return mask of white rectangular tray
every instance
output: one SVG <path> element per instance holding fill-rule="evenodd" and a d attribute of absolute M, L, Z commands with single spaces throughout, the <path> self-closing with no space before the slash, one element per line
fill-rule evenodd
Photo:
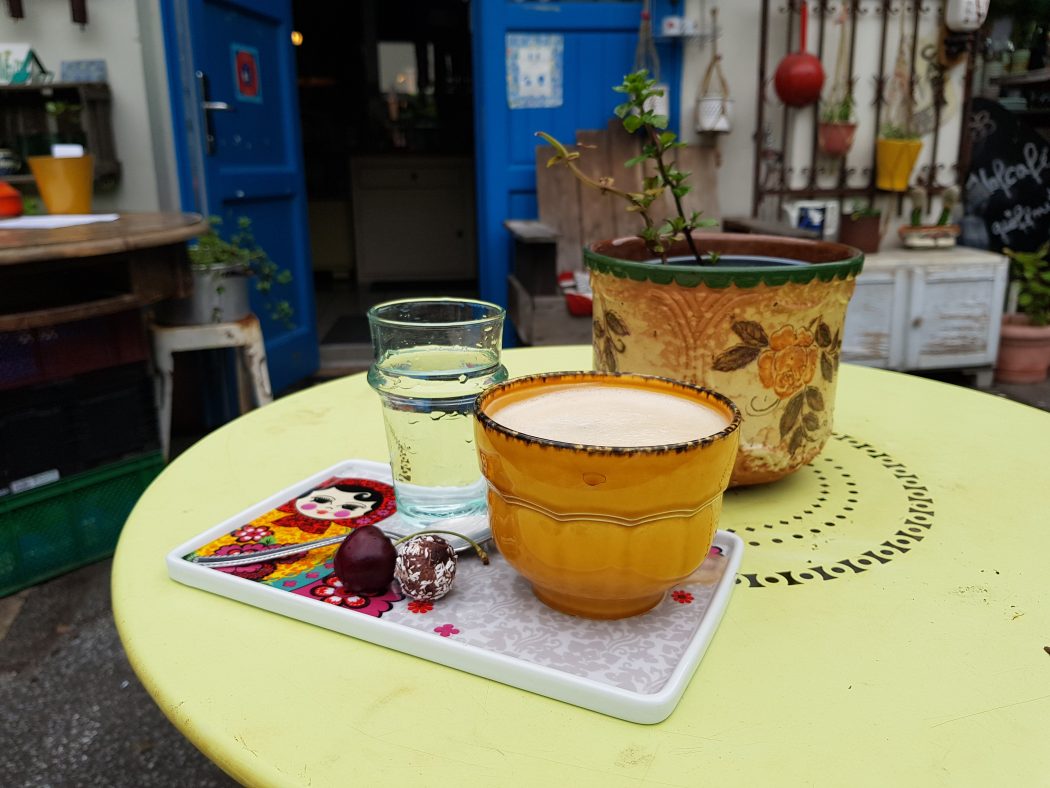
<path fill-rule="evenodd" d="M 171 551 L 166 559 L 170 577 L 182 583 L 487 678 L 633 722 L 657 723 L 669 716 L 683 694 L 725 611 L 743 552 L 743 542 L 734 534 L 718 530 L 709 558 L 695 574 L 669 591 L 662 602 L 646 614 L 616 621 L 593 621 L 562 614 L 543 605 L 532 594 L 528 584 L 495 550 L 487 567 L 470 553 L 462 554 L 453 591 L 447 597 L 428 604 L 413 603 L 402 596 L 395 582 L 387 595 L 359 598 L 341 591 L 330 566 L 335 547 L 322 548 L 275 565 L 260 564 L 221 570 L 198 565 L 185 558 L 219 539 L 229 543 L 245 524 L 275 532 L 277 541 L 308 541 L 339 532 L 334 526 L 328 534 L 287 533 L 274 520 L 273 510 L 333 477 L 356 478 L 392 483 L 389 465 L 352 459 L 315 474 L 228 519 Z M 396 514 L 385 522 L 395 531 L 405 530 Z"/>

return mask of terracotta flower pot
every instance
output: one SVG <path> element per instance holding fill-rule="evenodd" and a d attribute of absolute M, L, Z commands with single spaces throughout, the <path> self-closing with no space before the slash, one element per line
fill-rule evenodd
<path fill-rule="evenodd" d="M 717 265 L 699 267 L 692 262 L 684 239 L 671 250 L 672 265 L 652 260 L 642 240 L 633 237 L 592 243 L 584 250 L 594 293 L 593 347 L 595 369 L 655 374 L 698 384 L 730 397 L 743 413 L 740 449 L 732 477 L 733 485 L 764 483 L 785 477 L 818 455 L 831 432 L 835 388 L 845 312 L 864 259 L 860 250 L 836 243 L 757 235 L 699 233 L 694 236 L 701 251 L 721 254 Z"/>
<path fill-rule="evenodd" d="M 881 240 L 881 231 L 880 227 L 881 215 L 864 215 L 855 217 L 847 214 L 841 221 L 839 233 L 839 241 L 844 244 L 855 247 L 866 254 L 873 254 L 878 252 Z"/>
<path fill-rule="evenodd" d="M 877 140 L 876 161 L 876 184 L 878 188 L 887 191 L 902 192 L 908 189 L 911 174 L 922 147 L 922 141 L 917 139 L 889 139 L 881 138 Z"/>
<path fill-rule="evenodd" d="M 1036 383 L 1047 379 L 1050 369 L 1050 326 L 1031 326 L 1027 315 L 1012 313 L 1003 316 L 995 375 L 996 381 L 1008 383 Z"/>
<path fill-rule="evenodd" d="M 855 123 L 821 122 L 818 126 L 818 141 L 821 152 L 828 156 L 839 158 L 843 157 L 848 153 L 852 146 L 857 128 Z"/>

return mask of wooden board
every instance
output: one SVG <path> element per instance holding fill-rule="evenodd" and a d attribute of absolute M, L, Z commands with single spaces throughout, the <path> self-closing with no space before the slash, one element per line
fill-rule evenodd
<path fill-rule="evenodd" d="M 565 166 L 546 167 L 547 162 L 554 154 L 554 149 L 548 146 L 541 146 L 536 149 L 537 199 L 540 221 L 558 231 L 557 246 L 557 260 L 558 272 L 578 270 L 582 267 L 581 252 L 582 242 L 580 232 L 580 184 Z"/>

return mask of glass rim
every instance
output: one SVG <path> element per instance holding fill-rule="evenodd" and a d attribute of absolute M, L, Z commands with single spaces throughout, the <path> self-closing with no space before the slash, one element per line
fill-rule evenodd
<path fill-rule="evenodd" d="M 399 299 L 383 302 L 370 307 L 366 313 L 369 323 L 408 328 L 424 328 L 465 327 L 484 324 L 504 319 L 506 312 L 505 308 L 494 303 L 470 298 L 427 297 Z M 463 320 L 439 321 L 417 321 L 393 319 L 379 315 L 379 310 L 405 304 L 417 304 L 436 305 L 441 304 L 474 306 L 493 310 L 493 314 L 482 317 Z"/>

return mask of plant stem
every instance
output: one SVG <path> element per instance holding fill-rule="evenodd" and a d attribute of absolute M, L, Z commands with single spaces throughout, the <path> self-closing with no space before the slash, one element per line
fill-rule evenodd
<path fill-rule="evenodd" d="M 655 147 L 656 155 L 655 160 L 665 187 L 670 189 L 679 217 L 685 221 L 686 219 L 680 197 L 674 192 L 675 186 L 670 183 L 666 167 L 663 160 L 664 149 L 654 128 L 646 123 L 645 127 L 651 141 Z M 698 264 L 704 264 L 692 236 L 691 228 L 687 228 L 685 235 L 688 246 Z"/>

